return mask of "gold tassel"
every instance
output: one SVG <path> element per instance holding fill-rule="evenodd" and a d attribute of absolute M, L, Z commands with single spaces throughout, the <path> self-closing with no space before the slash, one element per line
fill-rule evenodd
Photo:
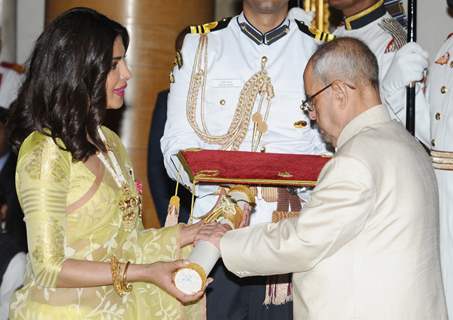
<path fill-rule="evenodd" d="M 177 224 L 178 224 L 178 220 L 180 208 L 180 199 L 178 195 L 177 196 L 178 192 L 179 182 L 177 182 L 176 185 L 175 195 L 173 195 L 170 199 L 167 211 L 167 215 L 165 223 L 165 227 L 173 226 Z"/>

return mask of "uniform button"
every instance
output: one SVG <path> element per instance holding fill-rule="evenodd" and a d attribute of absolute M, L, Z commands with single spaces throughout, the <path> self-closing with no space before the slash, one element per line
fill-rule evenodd
<path fill-rule="evenodd" d="M 440 120 L 441 116 L 441 115 L 438 111 L 435 115 L 435 119 L 438 120 Z"/>
<path fill-rule="evenodd" d="M 260 152 L 265 153 L 266 151 L 266 149 L 263 145 L 260 149 Z"/>
<path fill-rule="evenodd" d="M 446 86 L 442 86 L 440 90 L 442 94 L 443 94 L 447 93 L 447 89 L 448 90 Z"/>
<path fill-rule="evenodd" d="M 431 144 L 434 148 L 435 146 L 435 139 L 432 139 L 431 142 Z"/>
<path fill-rule="evenodd" d="M 221 99 L 219 102 L 220 105 L 224 106 L 226 102 L 224 99 Z"/>
<path fill-rule="evenodd" d="M 306 122 L 308 121 L 302 120 L 294 122 L 293 126 L 296 128 L 302 128 L 306 127 L 308 123 Z"/>

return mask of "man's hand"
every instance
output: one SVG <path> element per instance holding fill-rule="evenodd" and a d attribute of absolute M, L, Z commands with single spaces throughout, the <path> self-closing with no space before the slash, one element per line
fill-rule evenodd
<path fill-rule="evenodd" d="M 225 224 L 214 223 L 210 223 L 203 226 L 202 227 L 198 233 L 195 238 L 195 241 L 204 240 L 204 241 L 208 241 L 214 245 L 220 250 L 220 240 L 227 231 L 231 230 L 231 227 L 229 225 Z"/>
<path fill-rule="evenodd" d="M 419 44 L 412 42 L 405 45 L 397 51 L 387 72 L 382 82 L 382 90 L 384 96 L 390 96 L 396 92 L 407 86 L 412 82 L 417 82 L 422 80 L 424 76 L 424 71 L 428 66 L 428 54 Z"/>
<path fill-rule="evenodd" d="M 196 293 L 192 295 L 188 295 L 183 293 L 177 289 L 173 281 L 173 274 L 179 269 L 185 266 L 187 264 L 182 259 L 177 261 L 167 262 L 156 262 L 147 266 L 146 271 L 148 282 L 151 282 L 165 291 L 180 301 L 181 303 L 186 304 L 199 300 L 203 296 L 205 288 Z M 206 286 L 212 282 L 212 278 L 209 278 L 206 284 Z"/>

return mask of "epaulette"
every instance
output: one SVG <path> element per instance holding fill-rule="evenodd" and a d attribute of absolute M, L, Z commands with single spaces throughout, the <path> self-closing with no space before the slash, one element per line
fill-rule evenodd
<path fill-rule="evenodd" d="M 223 20 L 211 22 L 200 25 L 192 26 L 189 27 L 190 31 L 190 33 L 195 34 L 206 34 L 213 31 L 217 31 L 226 28 L 232 18 L 233 17 L 229 17 L 225 18 L 221 19 Z"/>
<path fill-rule="evenodd" d="M 11 69 L 20 74 L 21 74 L 25 72 L 25 67 L 22 65 L 14 63 L 2 62 L 1 61 L 0 66 L 5 68 L 7 69 Z"/>
<path fill-rule="evenodd" d="M 323 32 L 319 30 L 312 26 L 308 26 L 303 22 L 296 19 L 295 18 L 296 23 L 298 26 L 299 30 L 313 38 L 320 41 L 327 42 L 331 41 L 335 39 L 334 35 L 327 32 Z"/>
<path fill-rule="evenodd" d="M 385 53 L 392 52 L 399 50 L 403 46 L 405 45 L 407 41 L 406 37 L 407 33 L 403 26 L 396 20 L 393 18 L 385 18 L 380 22 L 378 23 L 379 27 L 392 36 L 392 38 L 385 48 Z"/>

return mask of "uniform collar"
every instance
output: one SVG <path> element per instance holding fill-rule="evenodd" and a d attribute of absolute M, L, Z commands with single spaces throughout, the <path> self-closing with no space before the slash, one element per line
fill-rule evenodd
<path fill-rule="evenodd" d="M 385 15 L 386 11 L 384 4 L 384 0 L 379 0 L 376 4 L 352 16 L 344 18 L 344 22 L 346 30 L 352 30 L 361 28 L 378 19 Z"/>
<path fill-rule="evenodd" d="M 290 19 L 286 18 L 282 21 L 280 25 L 269 31 L 263 34 L 249 22 L 242 12 L 237 18 L 237 22 L 240 28 L 243 33 L 257 44 L 260 45 L 262 44 L 269 45 L 284 37 L 289 31 L 290 23 Z"/>
<path fill-rule="evenodd" d="M 343 146 L 347 141 L 356 135 L 364 128 L 379 123 L 386 122 L 391 120 L 389 113 L 385 106 L 381 104 L 373 107 L 365 111 L 357 116 L 353 119 L 344 127 L 339 136 L 337 142 L 337 150 Z"/>

